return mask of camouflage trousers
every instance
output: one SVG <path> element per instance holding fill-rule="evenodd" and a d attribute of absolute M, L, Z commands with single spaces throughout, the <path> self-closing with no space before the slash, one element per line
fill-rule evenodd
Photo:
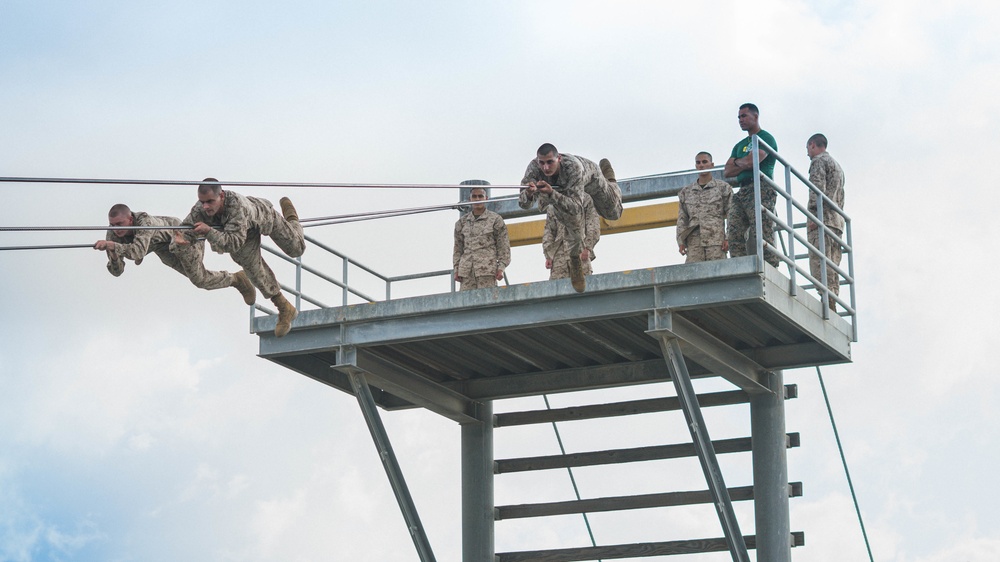
<path fill-rule="evenodd" d="M 832 262 L 839 266 L 842 258 L 842 248 L 828 233 L 824 240 L 826 257 Z M 826 282 L 827 286 L 834 295 L 839 295 L 839 285 L 840 275 L 827 264 L 827 271 Z M 821 280 L 821 258 L 810 250 L 809 263 L 810 261 L 810 272 L 815 279 Z M 819 246 L 819 237 L 820 229 L 809 230 L 807 236 L 809 243 L 818 248 Z M 838 238 L 842 236 L 842 231 L 839 229 L 831 228 Z M 831 309 L 835 303 L 831 302 Z"/>
<path fill-rule="evenodd" d="M 726 259 L 727 255 L 720 245 L 714 245 L 702 246 L 701 239 L 700 233 L 696 232 L 688 235 L 686 247 L 687 251 L 685 263 L 690 263 L 717 260 Z"/>
<path fill-rule="evenodd" d="M 497 281 L 495 276 L 469 276 L 462 278 L 460 290 L 462 291 L 483 288 L 497 287 Z"/>
<path fill-rule="evenodd" d="M 200 240 L 190 245 L 177 245 L 171 241 L 169 251 L 161 250 L 156 252 L 163 263 L 183 274 L 197 287 L 208 290 L 213 290 L 233 286 L 233 275 L 226 271 L 207 271 L 203 262 L 205 241 Z"/>
<path fill-rule="evenodd" d="M 231 254 L 231 258 L 242 267 L 252 284 L 261 291 L 262 295 L 268 300 L 281 293 L 281 288 L 273 272 L 263 259 L 261 253 L 261 231 L 255 227 L 248 231 L 246 241 L 239 249 Z M 289 257 L 296 258 L 302 255 L 305 249 L 304 233 L 298 221 L 286 221 L 279 215 L 273 223 L 271 231 L 267 233 L 275 244 Z"/>
<path fill-rule="evenodd" d="M 729 244 L 729 252 L 731 257 L 737 257 L 756 254 L 756 219 L 754 211 L 754 189 L 752 184 L 740 186 L 739 190 L 733 197 L 727 220 L 727 237 Z M 762 207 L 773 213 L 776 201 L 776 192 L 769 186 L 761 185 L 761 197 Z M 772 219 L 762 215 L 762 232 L 764 240 L 775 247 L 774 223 Z M 770 250 L 765 250 L 764 255 L 765 261 L 775 267 L 779 267 L 780 261 Z M 748 255 L 748 244 L 754 246 L 753 251 Z"/>
<path fill-rule="evenodd" d="M 586 183 L 585 192 L 592 198 L 595 208 L 600 216 L 608 220 L 618 220 L 621 216 L 623 209 L 620 188 L 616 182 L 611 182 L 599 174 L 597 180 Z"/>
<path fill-rule="evenodd" d="M 566 230 L 567 236 L 565 241 L 568 255 L 578 255 L 584 250 L 585 228 L 586 221 L 585 214 L 585 207 L 581 193 L 570 191 L 563 193 L 555 192 L 551 195 L 539 195 L 539 208 L 544 209 L 551 205 L 554 210 L 555 218 Z M 594 200 L 596 209 L 598 201 Z"/>
<path fill-rule="evenodd" d="M 552 266 L 550 270 L 550 280 L 569 278 L 571 277 L 570 270 L 570 263 L 569 254 L 564 255 L 558 255 L 553 260 Z M 592 267 L 590 259 L 582 261 L 582 267 L 584 275 L 588 276 L 592 274 Z"/>

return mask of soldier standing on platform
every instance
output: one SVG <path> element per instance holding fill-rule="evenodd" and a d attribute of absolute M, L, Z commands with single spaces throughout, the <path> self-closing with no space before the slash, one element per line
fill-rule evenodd
<path fill-rule="evenodd" d="M 461 291 L 480 288 L 496 287 L 499 280 L 503 279 L 504 271 L 511 261 L 510 244 L 507 228 L 502 218 L 496 213 L 487 209 L 485 203 L 473 203 L 471 212 L 464 214 L 455 224 L 453 258 L 454 277 L 461 285 Z M 482 187 L 474 187 L 470 192 L 470 200 L 475 201 L 483 201 L 487 199 L 486 189 Z M 473 180 L 463 185 L 489 185 L 485 182 L 472 184 Z"/>
<path fill-rule="evenodd" d="M 679 208 L 676 229 L 676 237 L 680 254 L 686 255 L 686 263 L 725 259 L 729 246 L 726 238 L 725 221 L 729 212 L 732 193 L 732 187 L 726 182 L 713 178 L 710 171 L 699 174 L 695 182 L 681 190 L 679 197 Z M 696 170 L 709 170 L 715 166 L 712 157 L 708 152 L 699 152 L 696 156 Z"/>
<path fill-rule="evenodd" d="M 810 181 L 837 205 L 838 209 L 844 209 L 844 194 L 845 174 L 838 162 L 827 151 L 828 141 L 824 134 L 816 133 L 807 142 L 807 153 L 811 160 L 809 175 Z M 843 235 L 845 221 L 842 215 L 829 207 L 829 203 L 824 203 L 823 223 L 839 238 Z M 828 234 L 824 240 L 826 257 L 839 266 L 842 256 L 842 247 Z M 827 263 L 827 286 L 834 295 L 839 295 L 839 274 Z M 817 223 L 810 221 L 807 228 L 807 236 L 809 243 L 818 248 L 820 230 Z M 810 270 L 813 277 L 821 279 L 821 257 L 810 251 Z M 813 215 L 817 214 L 817 194 L 811 190 L 807 208 Z M 831 299 L 828 304 L 832 310 L 836 310 L 836 302 Z"/>
<path fill-rule="evenodd" d="M 110 210 L 108 215 L 110 227 L 120 227 L 108 231 L 106 239 L 95 242 L 94 249 L 106 251 L 108 258 L 107 268 L 111 274 L 117 277 L 123 273 L 126 259 L 132 260 L 138 266 L 149 253 L 155 253 L 163 263 L 182 274 L 198 287 L 209 290 L 231 287 L 237 288 L 248 305 L 254 304 L 255 290 L 243 270 L 233 274 L 226 272 L 208 272 L 204 275 L 194 276 L 189 274 L 183 262 L 170 249 L 171 231 L 166 229 L 149 229 L 137 230 L 121 229 L 121 227 L 143 226 L 160 227 L 179 226 L 181 222 L 179 218 L 166 216 L 152 216 L 144 212 L 133 212 L 126 204 L 116 204 Z M 197 255 L 200 263 L 204 248 L 204 241 L 197 241 L 190 252 Z"/>
<path fill-rule="evenodd" d="M 559 222 L 567 229 L 568 234 L 571 281 L 576 291 L 583 292 L 586 287 L 582 264 L 585 232 L 584 204 L 581 196 L 585 194 L 590 196 L 599 215 L 609 220 L 617 220 L 622 214 L 621 194 L 617 184 L 614 171 L 608 159 L 602 159 L 599 165 L 585 158 L 568 154 L 560 154 L 553 144 L 546 143 L 538 148 L 535 159 L 530 162 L 521 183 L 528 187 L 521 190 L 519 201 L 520 208 L 529 209 L 537 197 L 541 207 L 552 205 Z"/>
<path fill-rule="evenodd" d="M 747 243 L 755 245 L 756 235 L 756 219 L 754 207 L 754 189 L 753 156 L 750 152 L 752 143 L 752 136 L 756 134 L 774 150 L 778 150 L 774 136 L 759 127 L 759 110 L 753 103 L 745 103 L 739 107 L 738 120 L 741 129 L 748 133 L 748 137 L 739 142 L 734 146 L 731 156 L 725 165 L 724 177 L 728 178 L 735 177 L 740 188 L 733 198 L 728 219 L 728 237 L 730 256 L 735 257 L 748 255 Z M 762 207 L 774 212 L 776 199 L 776 191 L 762 180 L 760 183 Z M 760 169 L 768 178 L 772 178 L 776 160 L 775 156 L 769 154 L 763 149 L 759 149 Z M 773 220 L 762 214 L 762 225 L 763 239 L 773 246 L 775 242 Z M 771 251 L 765 250 L 764 259 L 776 268 L 781 261 Z"/>
<path fill-rule="evenodd" d="M 550 280 L 571 277 L 570 267 L 569 234 L 567 228 L 559 222 L 553 206 L 548 206 L 546 210 L 546 219 L 542 241 L 543 252 L 546 258 L 545 265 L 550 271 Z M 600 218 L 590 197 L 583 196 L 585 224 L 584 249 L 581 258 L 582 268 L 584 275 L 592 275 L 591 261 L 596 258 L 594 248 L 599 240 L 601 232 Z"/>
<path fill-rule="evenodd" d="M 196 235 L 203 235 L 215 252 L 229 254 L 236 263 L 241 265 L 250 281 L 278 308 L 279 315 L 275 330 L 275 337 L 283 337 L 290 329 L 292 320 L 297 316 L 297 309 L 281 294 L 281 288 L 272 270 L 261 258 L 261 236 L 270 236 L 279 248 L 292 258 L 301 256 L 305 249 L 304 235 L 295 209 L 287 197 L 280 198 L 281 214 L 277 212 L 268 200 L 242 195 L 231 190 L 224 190 L 215 178 L 206 178 L 198 188 L 198 202 L 181 224 L 194 226 L 192 230 L 176 232 L 171 249 L 179 254 L 191 275 L 208 275 L 200 258 L 192 247 Z"/>

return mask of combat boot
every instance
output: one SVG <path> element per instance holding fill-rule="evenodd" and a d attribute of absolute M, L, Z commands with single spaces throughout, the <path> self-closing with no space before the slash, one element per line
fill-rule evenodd
<path fill-rule="evenodd" d="M 296 211 L 294 207 L 289 198 L 283 196 L 279 201 L 283 216 L 287 221 L 299 221 L 298 216 Z"/>
<path fill-rule="evenodd" d="M 579 255 L 571 255 L 569 264 L 570 268 L 570 276 L 573 288 L 578 292 L 584 292 L 586 287 L 586 283 L 581 260 Z"/>
<path fill-rule="evenodd" d="M 275 336 L 279 338 L 285 336 L 290 330 L 292 321 L 294 320 L 298 313 L 294 306 L 280 293 L 271 298 L 272 302 L 278 309 L 279 314 L 275 329 Z"/>
<path fill-rule="evenodd" d="M 608 159 L 600 159 L 599 165 L 602 174 L 606 180 L 613 183 L 617 183 L 615 177 L 615 173 Z"/>
<path fill-rule="evenodd" d="M 235 287 L 241 294 L 246 304 L 251 306 L 255 304 L 256 296 L 256 290 L 248 278 L 245 272 L 241 270 L 232 275 L 232 287 Z"/>

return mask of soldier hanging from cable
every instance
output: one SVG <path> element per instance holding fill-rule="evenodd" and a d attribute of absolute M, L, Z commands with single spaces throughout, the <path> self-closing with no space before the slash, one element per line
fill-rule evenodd
<path fill-rule="evenodd" d="M 275 337 L 282 337 L 287 334 L 298 311 L 283 295 L 273 272 L 261 257 L 261 236 L 270 236 L 279 248 L 292 258 L 301 256 L 305 249 L 304 235 L 295 209 L 287 197 L 282 197 L 279 202 L 281 209 L 280 215 L 268 200 L 239 194 L 231 190 L 223 190 L 216 178 L 205 178 L 198 188 L 198 202 L 181 224 L 194 226 L 191 230 L 176 231 L 171 249 L 184 261 L 189 271 L 206 273 L 201 258 L 196 251 L 183 251 L 184 246 L 193 250 L 196 235 L 203 235 L 215 252 L 229 254 L 236 263 L 242 266 L 252 284 L 278 308 L 279 315 L 275 330 Z"/>
<path fill-rule="evenodd" d="M 560 154 L 552 144 L 546 143 L 539 147 L 535 158 L 529 164 L 521 183 L 528 187 L 521 190 L 519 206 L 524 209 L 530 208 L 537 196 L 540 208 L 552 204 L 559 222 L 567 228 L 570 253 L 570 275 L 573 287 L 578 292 L 584 292 L 586 285 L 582 262 L 584 250 L 585 227 L 584 204 L 581 197 L 585 194 L 590 196 L 598 213 L 607 220 L 617 220 L 622 214 L 621 194 L 615 178 L 615 174 L 608 159 L 602 159 L 599 165 L 585 158 L 568 154 Z"/>
<path fill-rule="evenodd" d="M 110 226 L 120 228 L 108 230 L 105 240 L 97 241 L 93 247 L 106 252 L 108 257 L 107 267 L 110 273 L 117 277 L 123 273 L 126 259 L 131 260 L 138 266 L 149 253 L 155 253 L 163 263 L 187 277 L 195 286 L 208 290 L 235 287 L 241 294 L 248 305 L 252 305 L 255 299 L 255 290 L 243 270 L 233 274 L 223 271 L 205 271 L 204 267 L 193 276 L 183 262 L 175 253 L 170 251 L 171 231 L 166 229 L 154 229 L 132 230 L 123 227 L 162 227 L 179 226 L 181 222 L 179 218 L 166 216 L 152 216 L 144 212 L 133 212 L 127 205 L 119 203 L 111 207 L 108 216 Z M 190 248 L 189 253 L 200 263 L 203 257 L 204 245 L 203 240 L 197 240 Z"/>

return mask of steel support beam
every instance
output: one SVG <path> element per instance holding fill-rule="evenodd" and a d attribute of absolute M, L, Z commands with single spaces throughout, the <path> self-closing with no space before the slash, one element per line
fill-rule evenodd
<path fill-rule="evenodd" d="M 767 393 L 771 391 L 762 384 L 765 369 L 761 366 L 686 319 L 667 310 L 657 309 L 650 320 L 652 331 L 665 333 L 671 337 L 682 340 L 682 345 L 685 355 L 710 371 L 726 379 L 748 393 Z"/>
<path fill-rule="evenodd" d="M 461 424 L 462 530 L 462 542 L 463 562 L 473 562 L 490 561 L 494 560 L 494 494 L 492 402 L 487 401 L 480 404 L 479 410 L 486 421 L 476 421 Z"/>
<path fill-rule="evenodd" d="M 756 539 L 758 559 L 770 562 L 791 562 L 790 519 L 788 492 L 787 459 L 785 443 L 785 414 L 782 393 L 783 375 L 781 371 L 775 371 L 768 374 L 767 385 L 775 392 L 768 394 L 758 394 L 750 396 L 753 479 L 755 502 Z"/>
<path fill-rule="evenodd" d="M 655 333 L 658 338 L 665 358 L 693 440 L 696 451 L 718 514 L 725 538 L 734 562 L 749 562 L 749 555 L 735 515 L 730 497 L 722 475 L 708 431 L 681 351 L 679 339 L 665 331 L 660 330 Z M 775 398 L 780 401 L 783 395 L 777 393 Z M 766 557 L 761 560 L 771 560 Z"/>
<path fill-rule="evenodd" d="M 348 374 L 352 386 L 396 498 L 421 562 L 435 562 L 435 558 L 400 469 L 364 375 L 358 368 Z"/>

